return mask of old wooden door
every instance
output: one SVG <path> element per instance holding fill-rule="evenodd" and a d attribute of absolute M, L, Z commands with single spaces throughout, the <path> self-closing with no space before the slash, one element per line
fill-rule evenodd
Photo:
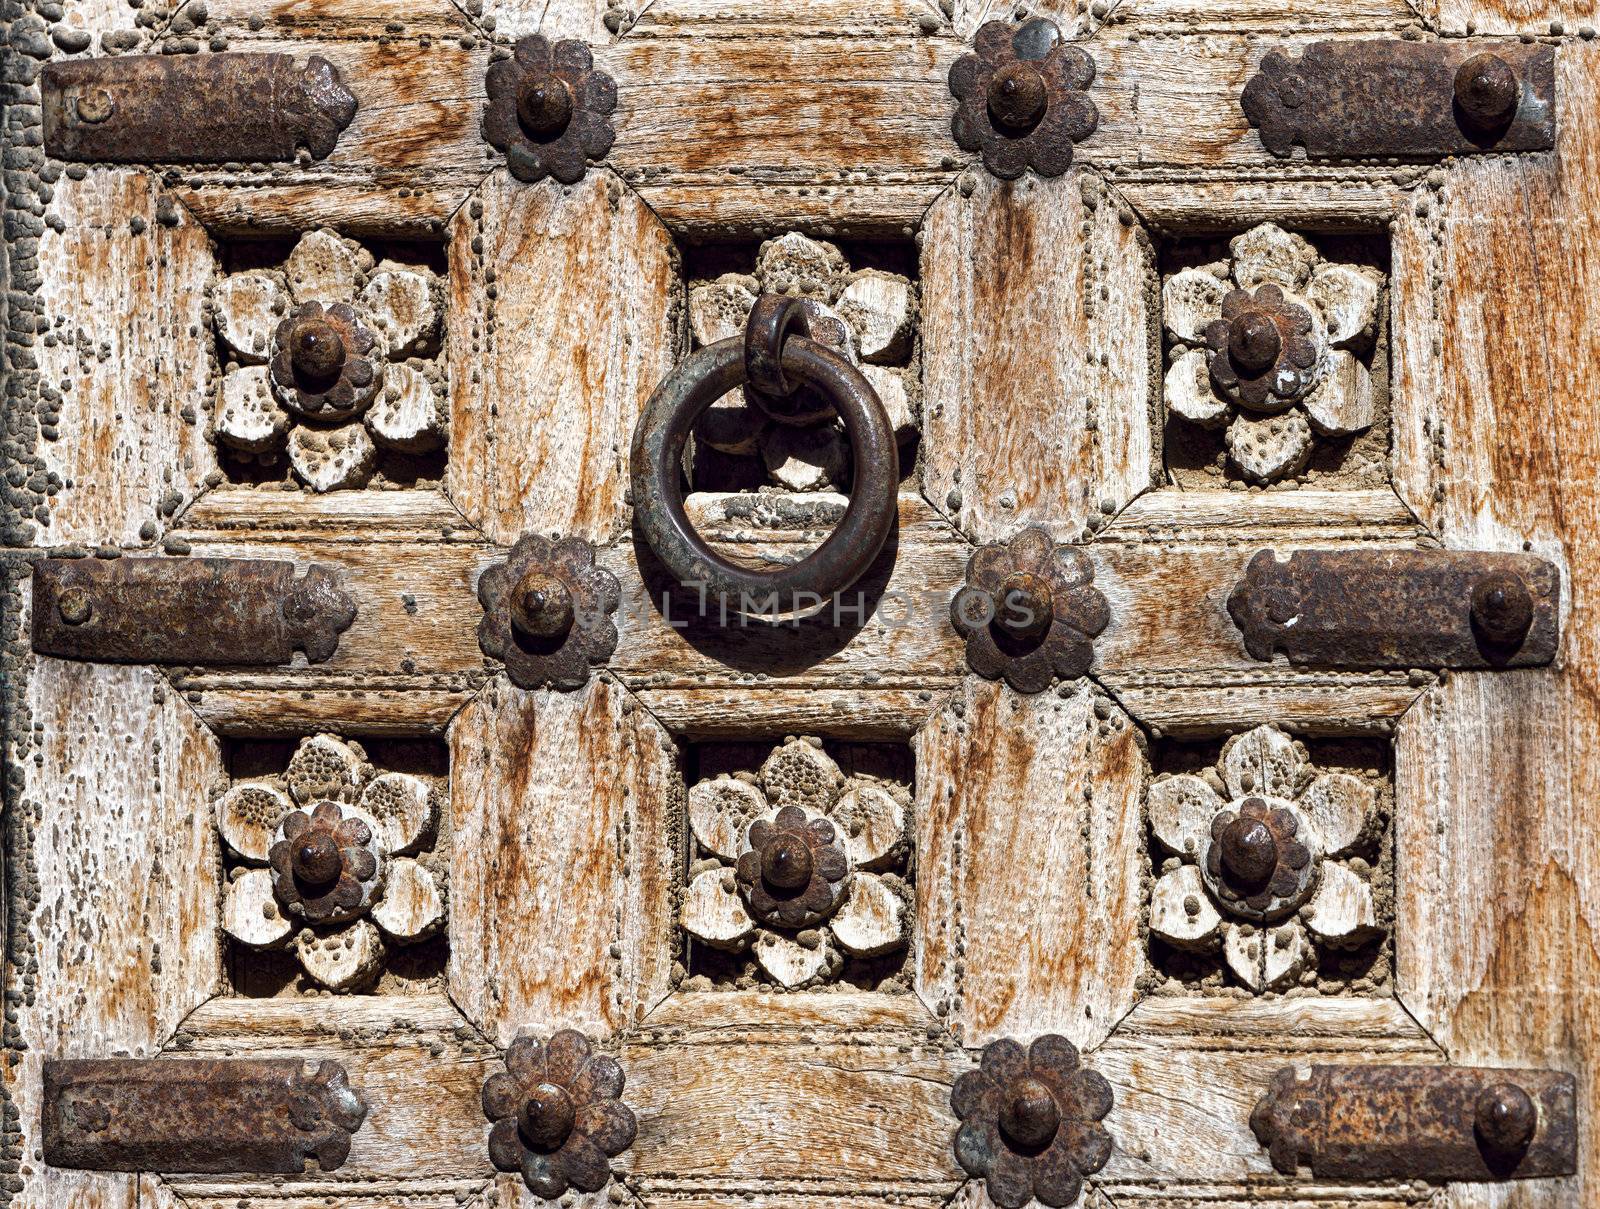
<path fill-rule="evenodd" d="M 993 1040 L 1065 1036 L 1113 1092 L 1085 1204 L 1591 1205 L 1597 1201 L 1596 714 L 1596 541 L 1600 60 L 1576 0 L 1347 0 L 1295 5 L 1137 0 L 1005 10 L 963 0 L 774 4 L 759 0 L 319 0 L 315 2 L 12 0 L 6 68 L 5 1200 L 20 1206 L 506 1206 L 538 1198 L 491 1162 L 482 1089 L 515 1037 L 575 1027 L 620 1063 L 638 1130 L 604 1190 L 567 1203 L 944 1206 L 988 1197 L 955 1159 L 951 1087 Z M 647 397 L 693 348 L 738 331 L 754 295 L 777 289 L 824 301 L 894 423 L 902 462 L 896 531 L 845 607 L 795 626 L 741 625 L 670 602 L 631 514 L 629 443 Z M 1560 646 L 1551 665 L 1483 670 L 1305 664 L 1252 657 L 1227 605 L 1253 556 L 1264 550 L 1529 552 L 1558 573 Z M 1555 149 L 1394 162 L 1277 157 L 1245 119 L 1239 95 L 1266 55 L 1326 38 L 1451 39 L 1467 35 L 1554 47 Z M 1320 1063 L 1501 1066 L 1577 1076 L 1577 1175 L 1499 1184 L 1278 1171 L 1249 1121 L 1280 1068 Z M 342 1165 L 291 1172 L 86 1171 L 45 1161 L 46 1060 L 161 1057 L 336 1060 L 367 1105 Z M 61 162 L 40 146 L 41 63 L 159 53 L 184 68 L 247 52 L 323 56 L 358 104 L 330 151 L 253 164 L 253 145 L 210 164 Z M 66 562 L 112 576 L 138 559 L 259 558 L 327 568 L 356 611 L 326 659 L 110 661 L 34 651 L 33 567 Z M 1050 18 L 1092 58 L 1098 122 L 1067 171 L 1002 181 L 952 140 L 949 71 L 987 22 Z M 790 562 L 838 520 L 849 450 L 833 428 L 763 428 L 734 406 L 695 444 L 689 515 L 726 550 Z M 586 539 L 621 586 L 615 650 L 570 688 L 520 688 L 480 644 L 480 577 L 526 535 Z M 616 84 L 615 141 L 574 183 L 518 180 L 482 132 L 488 66 L 533 33 L 584 42 Z M 977 547 L 1033 531 L 1005 554 L 1070 569 L 1089 619 L 1055 670 L 1090 670 L 1030 692 L 973 673 L 948 609 Z M 1217 384 L 1207 337 L 1233 289 L 1275 285 L 1316 310 L 1316 384 L 1291 406 L 1242 405 Z M 847 904 L 774 924 L 740 886 L 745 823 L 795 802 L 831 818 L 852 862 Z M 360 877 L 352 903 L 286 903 L 269 866 L 282 820 L 326 800 L 374 820 L 384 885 Z M 1287 801 L 1320 841 L 1289 874 L 1267 923 L 1216 889 L 1206 845 L 1256 795 Z M 273 382 L 281 321 L 340 302 L 380 337 L 352 397 L 287 407 Z M 176 581 L 143 597 L 158 614 L 194 608 Z"/>

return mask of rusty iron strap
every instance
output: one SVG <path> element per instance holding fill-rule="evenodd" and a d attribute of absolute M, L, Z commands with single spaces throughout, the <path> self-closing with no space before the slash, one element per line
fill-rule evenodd
<path fill-rule="evenodd" d="M 116 559 L 45 559 L 33 563 L 32 648 L 38 654 L 101 662 L 277 666 L 290 663 L 297 647 L 313 662 L 326 661 L 338 647 L 339 635 L 353 623 L 357 608 L 330 568 L 314 564 L 297 581 L 293 562 L 211 558 L 124 558 Z"/>
<path fill-rule="evenodd" d="M 289 1058 L 249 1060 L 49 1060 L 44 1063 L 43 1156 L 51 1166 L 97 1170 L 190 1173 L 301 1173 L 313 1159 L 324 1172 L 340 1167 L 348 1157 L 352 1136 L 364 1120 L 367 1107 L 338 1062 Z"/>
<path fill-rule="evenodd" d="M 1313 158 L 1432 159 L 1471 153 L 1549 150 L 1554 144 L 1556 109 L 1553 46 L 1448 39 L 1430 42 L 1399 40 L 1320 42 L 1309 45 L 1297 61 L 1277 50 L 1268 54 L 1242 92 L 1241 103 L 1250 124 L 1258 128 L 1263 145 L 1274 155 L 1287 158 L 1298 141 Z"/>
<path fill-rule="evenodd" d="M 40 73 L 45 153 L 60 160 L 125 163 L 172 163 L 277 162 L 293 160 L 302 146 L 318 161 L 328 156 L 357 111 L 357 100 L 344 86 L 336 68 L 316 54 L 301 60 L 285 54 L 221 53 L 205 55 L 156 55 L 57 61 L 47 64 Z"/>
<path fill-rule="evenodd" d="M 1559 640 L 1560 575 L 1554 564 L 1532 555 L 1488 552 L 1358 549 L 1295 551 L 1287 562 L 1279 562 L 1273 550 L 1256 552 L 1227 604 L 1251 657 L 1268 661 L 1280 650 L 1294 663 L 1351 668 L 1466 668 L 1539 666 L 1554 659 Z"/>
<path fill-rule="evenodd" d="M 633 434 L 630 472 L 636 524 L 648 545 L 679 584 L 695 589 L 714 616 L 721 606 L 745 616 L 800 611 L 818 604 L 857 581 L 879 556 L 897 520 L 898 445 L 881 402 L 859 370 L 825 346 L 799 334 L 788 334 L 794 320 L 785 307 L 796 300 L 765 297 L 753 308 L 745 336 L 725 339 L 692 353 L 655 389 Z M 685 511 L 682 464 L 687 441 L 699 416 L 722 395 L 751 379 L 782 389 L 798 383 L 813 385 L 833 403 L 854 450 L 851 498 L 841 523 L 819 547 L 800 561 L 770 571 L 742 566 L 717 555 L 694 528 Z"/>
<path fill-rule="evenodd" d="M 1577 1163 L 1576 1084 L 1573 1075 L 1553 1071 L 1440 1066 L 1360 1065 L 1313 1065 L 1308 1078 L 1300 1081 L 1293 1066 L 1279 1070 L 1252 1113 L 1250 1126 L 1280 1172 L 1292 1175 L 1303 1163 L 1319 1179 L 1475 1181 L 1572 1175 Z"/>

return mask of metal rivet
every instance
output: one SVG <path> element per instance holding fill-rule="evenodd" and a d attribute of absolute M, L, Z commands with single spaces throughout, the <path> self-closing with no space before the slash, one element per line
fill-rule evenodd
<path fill-rule="evenodd" d="M 1221 862 L 1232 880 L 1242 887 L 1252 889 L 1265 886 L 1275 870 L 1279 859 L 1277 842 L 1271 830 L 1263 820 L 1257 818 L 1239 817 L 1227 825 L 1220 838 Z"/>
<path fill-rule="evenodd" d="M 57 607 L 61 620 L 70 625 L 80 625 L 88 621 L 92 613 L 92 605 L 88 593 L 80 587 L 68 587 L 62 591 L 58 597 Z"/>
<path fill-rule="evenodd" d="M 540 1150 L 555 1151 L 571 1135 L 575 1120 L 575 1108 L 572 1098 L 564 1088 L 548 1082 L 541 1082 L 531 1090 L 519 1119 L 519 1125 L 526 1139 Z"/>
<path fill-rule="evenodd" d="M 541 136 L 554 135 L 564 130 L 570 122 L 573 106 L 571 93 L 564 82 L 553 74 L 529 75 L 522 81 L 517 94 L 517 112 L 519 123 L 530 135 Z"/>
<path fill-rule="evenodd" d="M 79 94 L 76 101 L 75 110 L 78 119 L 86 123 L 97 124 L 108 120 L 115 110 L 115 104 L 109 93 L 102 89 L 93 89 Z"/>
<path fill-rule="evenodd" d="M 1532 1139 L 1537 1123 L 1537 1111 L 1531 1099 L 1523 1089 L 1514 1083 L 1504 1082 L 1486 1089 L 1476 1102 L 1475 1121 L 1476 1131 L 1486 1147 L 1500 1154 L 1513 1154 L 1524 1149 Z"/>
<path fill-rule="evenodd" d="M 1000 67 L 993 76 L 987 94 L 988 110 L 994 123 L 1007 131 L 1021 133 L 1032 129 L 1044 116 L 1048 103 L 1048 88 L 1041 72 L 1029 61 L 1016 61 Z"/>
<path fill-rule="evenodd" d="M 313 382 L 324 383 L 337 378 L 344 365 L 346 354 L 343 338 L 335 326 L 320 318 L 306 318 L 295 324 L 290 337 L 290 355 L 296 373 Z"/>
<path fill-rule="evenodd" d="M 1494 129 L 1505 124 L 1516 110 L 1520 94 L 1520 86 L 1515 73 L 1505 60 L 1492 53 L 1485 52 L 1473 56 L 1462 63 L 1454 78 L 1454 96 L 1463 116 L 1470 124 L 1479 129 Z"/>
<path fill-rule="evenodd" d="M 563 581 L 554 575 L 535 569 L 524 575 L 513 590 L 510 601 L 511 620 L 516 629 L 529 637 L 549 639 L 561 636 L 570 630 L 573 620 L 573 602 L 571 592 Z"/>
<path fill-rule="evenodd" d="M 324 886 L 334 881 L 342 874 L 343 862 L 337 839 L 330 830 L 314 827 L 307 830 L 295 844 L 292 855 L 292 869 L 297 879 L 311 886 Z"/>
<path fill-rule="evenodd" d="M 1021 1147 L 1032 1150 L 1042 1148 L 1054 1138 L 1059 1128 L 1060 1114 L 1058 1105 L 1047 1087 L 1036 1078 L 1022 1078 L 1013 1085 L 1000 1113 L 999 1122 L 1001 1129 L 1009 1140 Z"/>
<path fill-rule="evenodd" d="M 1520 642 L 1526 635 L 1532 623 L 1534 603 L 1526 585 L 1520 576 L 1507 572 L 1496 572 L 1483 577 L 1474 585 L 1471 601 L 1471 619 L 1484 638 L 1493 643 L 1507 645 Z"/>
<path fill-rule="evenodd" d="M 1018 571 L 1007 576 L 1001 583 L 995 624 L 1009 636 L 1021 640 L 1037 638 L 1048 629 L 1053 616 L 1053 601 L 1050 586 L 1044 577 L 1030 572 Z"/>
<path fill-rule="evenodd" d="M 813 876 L 814 864 L 811 849 L 802 836 L 792 833 L 780 833 L 763 851 L 761 861 L 762 877 L 765 882 L 780 889 L 795 890 L 807 885 Z"/>
<path fill-rule="evenodd" d="M 1230 356 L 1237 365 L 1251 375 L 1260 374 L 1274 364 L 1282 350 L 1282 337 L 1277 325 L 1269 315 L 1259 310 L 1248 310 L 1232 319 L 1228 333 L 1228 347 Z"/>

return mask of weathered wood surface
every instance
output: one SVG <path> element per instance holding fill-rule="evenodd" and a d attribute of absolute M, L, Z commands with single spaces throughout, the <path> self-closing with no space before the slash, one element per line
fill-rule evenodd
<path fill-rule="evenodd" d="M 62 488 L 48 499 L 49 523 L 35 526 L 35 544 L 88 543 L 140 544 L 144 525 L 162 531 L 175 511 L 193 498 L 216 459 L 204 432 L 211 358 L 203 309 L 214 265 L 205 231 L 145 174 L 119 170 L 98 172 L 78 182 L 66 176 L 56 183 L 52 212 L 61 219 L 61 230 L 47 226 L 37 242 L 42 286 L 34 349 L 43 382 L 59 394 L 60 403 L 39 416 L 44 435 L 37 448 L 45 469 L 59 479 Z"/>
<path fill-rule="evenodd" d="M 1568 44 L 1557 61 L 1562 110 L 1556 155 L 1536 161 L 1461 161 L 1396 232 L 1396 277 L 1407 285 L 1396 303 L 1396 479 L 1407 502 L 1452 546 L 1532 549 L 1565 567 L 1563 645 L 1555 667 L 1509 674 L 1453 674 L 1402 721 L 1396 747 L 1396 970 L 1401 997 L 1456 1061 L 1554 1066 L 1578 1075 L 1582 1110 L 1592 1113 L 1600 1087 L 1600 968 L 1594 886 L 1597 830 L 1591 805 L 1600 786 L 1597 756 L 1600 558 L 1594 480 L 1600 472 L 1600 438 L 1580 400 L 1600 367 L 1594 215 L 1600 207 L 1600 53 Z M 1523 1203 L 1574 1206 L 1595 1201 L 1600 1131 L 1580 1128 L 1580 1179 L 1549 1183 Z M 1451 1192 L 1453 1207 L 1500 1204 L 1490 1192 L 1462 1187 Z"/>
<path fill-rule="evenodd" d="M 671 737 L 616 684 L 602 676 L 575 693 L 525 692 L 499 678 L 457 718 L 451 729 L 451 894 L 468 908 L 451 912 L 449 989 L 453 999 L 487 1035 L 507 1044 L 524 1026 L 543 1032 L 569 1026 L 607 1035 L 636 1024 L 666 995 L 680 945 L 673 904 L 686 858 L 678 753 Z"/>
<path fill-rule="evenodd" d="M 480 1103 L 482 1081 L 500 1065 L 497 1052 L 442 995 L 249 999 L 230 997 L 213 999 L 185 1020 L 172 1050 L 173 1057 L 290 1056 L 339 1060 L 368 1104 L 366 1119 L 353 1136 L 349 1160 L 335 1172 L 252 1179 L 232 1175 L 167 1177 L 186 1203 L 236 1204 L 241 1200 L 297 1198 L 344 1204 L 346 1197 L 394 1198 L 384 1203 L 433 1204 L 432 1196 L 470 1195 L 492 1175 L 485 1145 L 488 1127 Z"/>
<path fill-rule="evenodd" d="M 628 447 L 642 405 L 675 362 L 680 342 L 681 287 L 675 246 L 659 220 L 610 173 L 592 172 L 570 189 L 550 180 L 532 188 L 498 172 L 453 221 L 447 347 L 453 368 L 450 394 L 453 432 L 446 485 L 452 500 L 493 540 L 508 544 L 527 532 L 558 532 L 607 543 L 627 530 Z"/>
<path fill-rule="evenodd" d="M 1142 942 L 1144 837 L 1140 806 L 1147 769 L 1134 726 L 1087 682 L 1032 698 L 971 678 L 915 739 L 918 768 L 916 791 L 917 899 L 913 938 L 917 990 L 965 1045 L 978 1046 L 998 1036 L 1061 1032 L 1082 1047 L 1100 1042 L 1134 1003 L 1136 981 L 1146 962 Z"/>
<path fill-rule="evenodd" d="M 931 208 L 925 222 L 922 258 L 924 369 L 923 486 L 928 497 L 973 541 L 993 541 L 1029 524 L 1044 525 L 1059 540 L 1077 540 L 1091 517 L 1120 508 L 1151 483 L 1152 423 L 1143 402 L 1148 387 L 1150 246 L 1137 225 L 1125 226 L 1096 176 L 1071 174 L 1049 182 L 1031 177 L 1009 184 L 981 175 L 968 196 L 965 189 L 947 193 Z"/>
<path fill-rule="evenodd" d="M 626 1097 L 639 1117 L 639 1140 L 620 1160 L 648 1204 L 677 1192 L 737 1196 L 746 1190 L 852 1198 L 894 1196 L 945 1200 L 962 1178 L 948 1147 L 956 1123 L 948 1102 L 950 1082 L 970 1063 L 965 1055 L 928 1035 L 935 1022 L 916 998 L 845 992 L 786 995 L 748 992 L 676 994 L 649 1017 L 642 1031 L 627 1041 L 620 1055 L 629 1075 Z"/>
<path fill-rule="evenodd" d="M 6 827 L 10 944 L 7 973 L 8 1035 L 19 1048 L 4 1070 L 5 1091 L 18 1114 L 19 1152 L 29 1205 L 52 1209 L 98 1204 L 114 1209 L 135 1204 L 136 1177 L 46 1170 L 37 1156 L 42 1061 L 47 1057 L 151 1056 L 158 1052 L 187 1014 L 222 988 L 219 922 L 221 868 L 208 804 L 208 791 L 221 770 L 221 747 L 159 676 L 145 668 L 96 666 L 40 658 L 18 684 L 14 725 L 25 720 L 33 729 L 12 731 L 7 752 L 8 770 L 18 780 Z"/>

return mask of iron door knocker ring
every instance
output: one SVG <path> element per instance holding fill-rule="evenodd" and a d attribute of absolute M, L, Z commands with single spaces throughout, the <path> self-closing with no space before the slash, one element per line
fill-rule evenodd
<path fill-rule="evenodd" d="M 741 612 L 791 613 L 812 607 L 858 580 L 880 553 L 896 521 L 899 468 L 897 441 L 883 406 L 866 378 L 844 358 L 808 338 L 800 299 L 765 294 L 753 306 L 744 335 L 719 341 L 691 354 L 658 386 L 642 413 L 631 445 L 631 485 L 636 519 L 650 548 L 676 579 Z M 771 571 L 736 564 L 714 553 L 687 518 L 681 472 L 683 453 L 696 421 L 711 404 L 746 381 L 754 386 L 769 417 L 780 423 L 806 423 L 816 418 L 785 413 L 782 406 L 800 384 L 808 384 L 830 399 L 843 423 L 854 453 L 851 498 L 842 521 L 823 543 L 802 560 Z"/>

